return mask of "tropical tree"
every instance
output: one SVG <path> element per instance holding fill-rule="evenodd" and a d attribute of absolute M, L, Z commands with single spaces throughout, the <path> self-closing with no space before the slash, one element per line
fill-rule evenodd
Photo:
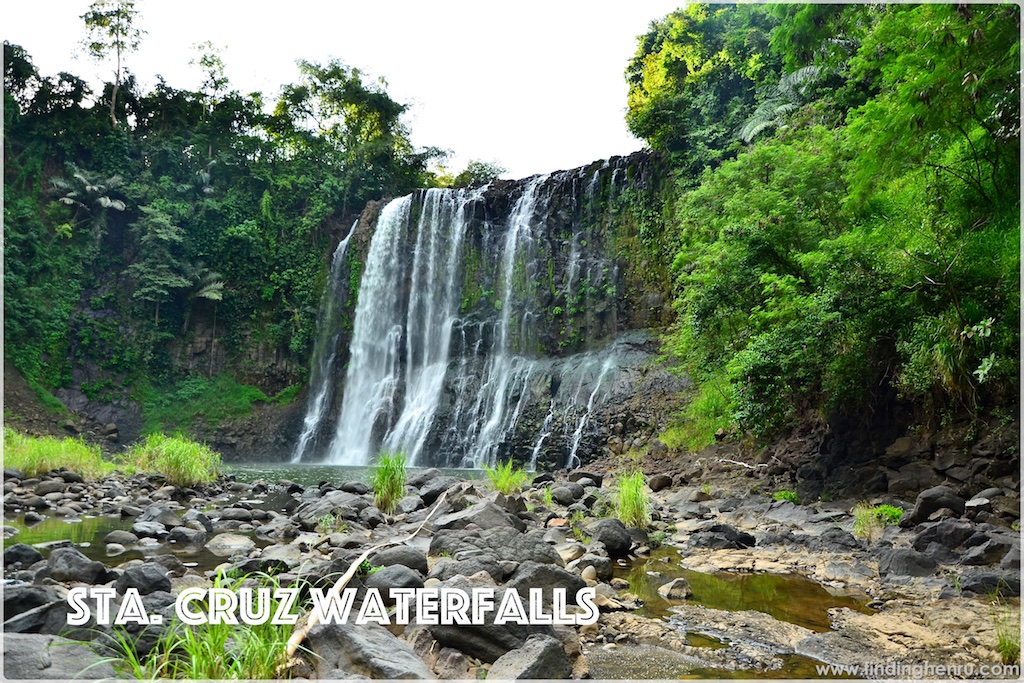
<path fill-rule="evenodd" d="M 67 238 L 71 238 L 75 226 L 87 222 L 90 226 L 96 245 L 100 244 L 106 223 L 106 210 L 124 211 L 126 206 L 124 201 L 110 195 L 124 184 L 121 177 L 117 175 L 105 178 L 79 168 L 72 163 L 68 163 L 69 177 L 55 177 L 50 180 L 51 189 L 58 197 L 57 201 L 71 207 L 73 211 L 72 222 L 57 226 L 58 233 Z"/>
<path fill-rule="evenodd" d="M 85 22 L 87 33 L 85 46 L 90 56 L 99 61 L 105 60 L 112 54 L 115 60 L 114 79 L 109 106 L 111 124 L 117 127 L 116 106 L 118 92 L 122 84 L 124 67 L 123 60 L 126 55 L 137 50 L 143 33 L 135 24 L 138 14 L 134 0 L 95 0 L 85 14 L 80 17 Z"/>

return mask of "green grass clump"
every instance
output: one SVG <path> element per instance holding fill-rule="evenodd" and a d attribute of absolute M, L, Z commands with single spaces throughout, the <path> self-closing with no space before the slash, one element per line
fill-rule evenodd
<path fill-rule="evenodd" d="M 406 476 L 406 457 L 404 453 L 398 452 L 393 453 L 383 452 L 379 456 L 370 478 L 370 485 L 374 491 L 374 501 L 376 506 L 386 514 L 392 514 L 399 500 L 404 496 Z"/>
<path fill-rule="evenodd" d="M 773 493 L 773 500 L 778 501 L 787 501 L 798 505 L 798 496 L 796 492 L 791 490 L 781 490 Z"/>
<path fill-rule="evenodd" d="M 1006 665 L 1018 664 L 1020 660 L 1020 644 L 1021 634 L 1019 612 L 1012 609 L 1005 609 L 996 614 L 994 618 L 995 632 L 997 643 L 997 650 L 1000 655 L 1001 662 Z"/>
<path fill-rule="evenodd" d="M 135 471 L 159 473 L 165 476 L 168 483 L 177 486 L 193 486 L 212 482 L 216 478 L 221 462 L 220 455 L 205 445 L 177 435 L 169 436 L 160 433 L 149 435 L 144 442 L 137 443 L 122 456 L 123 462 Z"/>
<path fill-rule="evenodd" d="M 542 499 L 545 507 L 551 511 L 554 507 L 554 502 L 552 490 L 550 486 L 547 486 L 542 489 Z"/>
<path fill-rule="evenodd" d="M 29 437 L 9 428 L 4 428 L 4 467 L 18 469 L 28 477 L 35 477 L 63 467 L 89 478 L 99 478 L 114 471 L 114 464 L 103 459 L 100 449 L 95 446 L 90 446 L 80 439 L 45 437 Z"/>
<path fill-rule="evenodd" d="M 690 452 L 696 452 L 714 443 L 718 429 L 728 429 L 732 426 L 731 395 L 727 378 L 724 374 L 700 382 L 692 399 L 681 413 L 678 422 L 659 435 L 659 439 L 670 448 L 684 448 Z"/>
<path fill-rule="evenodd" d="M 616 501 L 616 516 L 628 527 L 647 528 L 651 522 L 648 509 L 649 500 L 646 491 L 646 482 L 642 471 L 636 470 L 620 479 Z"/>
<path fill-rule="evenodd" d="M 294 627 L 289 624 L 275 624 L 268 618 L 265 623 L 255 624 L 204 624 L 188 627 L 178 621 L 159 638 L 154 648 L 144 656 L 140 656 L 135 649 L 135 638 L 122 630 L 114 632 L 113 645 L 117 657 L 109 661 L 124 674 L 139 680 L 172 679 L 205 680 L 239 680 L 278 679 L 288 674 L 285 667 L 287 642 Z M 245 578 L 232 581 L 220 575 L 214 585 L 237 592 Z M 271 598 L 269 616 L 276 614 L 279 602 Z M 275 580 L 264 576 L 264 584 L 272 590 L 277 586 Z M 298 609 L 293 605 L 293 613 Z"/>
<path fill-rule="evenodd" d="M 866 503 L 859 503 L 853 510 L 854 518 L 853 535 L 859 538 L 873 540 L 881 533 L 883 527 L 898 524 L 904 512 L 902 508 L 890 505 L 872 506 Z"/>
<path fill-rule="evenodd" d="M 529 479 L 529 474 L 524 469 L 516 467 L 511 459 L 504 463 L 499 463 L 496 467 L 492 468 L 486 465 L 482 466 L 495 489 L 505 495 L 509 495 L 515 492 L 519 492 Z"/>

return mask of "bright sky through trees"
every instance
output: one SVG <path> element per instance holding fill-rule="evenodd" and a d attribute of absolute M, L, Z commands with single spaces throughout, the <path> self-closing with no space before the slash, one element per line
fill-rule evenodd
<path fill-rule="evenodd" d="M 193 46 L 206 40 L 221 48 L 231 86 L 243 92 L 262 91 L 272 103 L 282 85 L 298 80 L 297 59 L 325 62 L 331 57 L 387 80 L 389 95 L 412 106 L 408 119 L 414 144 L 439 146 L 454 153 L 448 165 L 457 172 L 472 158 L 499 162 L 512 178 L 548 172 L 639 149 L 643 144 L 628 133 L 624 120 L 627 87 L 622 74 L 636 47 L 635 36 L 682 3 L 671 0 L 647 0 L 629 3 L 526 0 L 514 3 L 437 1 L 429 2 L 329 2 L 325 0 L 295 0 L 282 4 L 219 2 L 191 0 L 140 0 L 138 27 L 145 31 L 139 50 L 126 60 L 127 67 L 147 89 L 162 75 L 173 88 L 195 88 L 202 78 L 199 68 L 189 64 L 199 56 Z M 88 8 L 90 0 L 52 0 L 47 2 L 6 4 L 3 10 L 3 38 L 25 48 L 43 75 L 66 70 L 94 82 L 111 78 L 110 70 L 86 58 L 80 44 L 86 30 L 80 17 Z"/>

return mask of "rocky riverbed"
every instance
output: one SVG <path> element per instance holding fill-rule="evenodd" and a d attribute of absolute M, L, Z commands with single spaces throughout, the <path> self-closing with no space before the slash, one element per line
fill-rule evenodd
<path fill-rule="evenodd" d="M 175 597 L 186 588 L 211 587 L 219 571 L 239 576 L 260 572 L 273 574 L 280 585 L 329 587 L 369 547 L 416 535 L 370 554 L 368 568 L 349 583 L 361 598 L 368 588 L 490 588 L 495 591 L 564 588 L 571 597 L 582 587 L 593 587 L 600 617 L 596 623 L 579 626 L 494 624 L 394 626 L 324 623 L 313 628 L 289 674 L 304 678 L 664 678 L 668 676 L 814 677 L 819 664 L 998 665 L 996 629 L 1009 618 L 1019 624 L 1020 558 L 1018 491 L 992 487 L 965 497 L 944 486 L 928 488 L 909 500 L 886 497 L 871 501 L 905 508 L 903 521 L 866 541 L 853 537 L 852 501 L 796 505 L 742 488 L 743 480 L 704 488 L 672 486 L 671 477 L 651 476 L 653 528 L 631 529 L 607 515 L 613 495 L 604 471 L 578 471 L 539 475 L 523 494 L 501 495 L 485 483 L 430 470 L 414 472 L 393 515 L 381 512 L 364 482 L 344 481 L 305 485 L 285 480 L 242 482 L 223 477 L 209 486 L 187 489 L 165 485 L 159 477 L 113 476 L 90 482 L 66 470 L 33 480 L 9 470 L 5 472 L 4 631 L 5 673 L 8 678 L 68 678 L 94 663 L 84 676 L 102 678 L 117 674 L 89 648 L 56 646 L 69 638 L 99 648 L 111 627 L 90 622 L 69 628 L 68 591 L 77 586 L 107 586 L 115 589 L 114 610 L 131 588 L 139 593 L 147 613 L 162 615 L 162 624 L 127 626 L 142 654 L 173 621 Z M 100 543 L 83 537 L 21 544 L 35 526 L 55 519 L 109 522 Z"/>

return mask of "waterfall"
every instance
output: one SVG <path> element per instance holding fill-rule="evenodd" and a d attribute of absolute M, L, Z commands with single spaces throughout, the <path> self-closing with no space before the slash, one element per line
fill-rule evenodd
<path fill-rule="evenodd" d="M 318 333 L 315 339 L 311 367 L 310 387 L 302 429 L 291 458 L 291 462 L 300 462 L 312 447 L 322 428 L 331 397 L 337 386 L 332 380 L 332 370 L 337 353 L 337 334 L 343 296 L 348 292 L 343 288 L 348 282 L 343 282 L 344 262 L 349 243 L 359 221 L 355 221 L 346 237 L 340 241 L 333 255 L 329 272 L 329 278 L 322 297 L 319 313 Z"/>
<path fill-rule="evenodd" d="M 635 217 L 616 223 L 621 206 L 608 200 L 643 176 L 640 161 L 614 160 L 515 182 L 500 181 L 475 189 L 429 189 L 390 201 L 376 215 L 376 226 L 366 254 L 349 339 L 339 340 L 338 317 L 327 305 L 341 300 L 345 240 L 336 252 L 319 322 L 306 415 L 293 458 L 342 465 L 368 465 L 380 450 L 402 451 L 413 466 L 477 467 L 511 459 L 531 467 L 563 466 L 581 461 L 604 443 L 594 414 L 614 394 L 608 389 L 620 368 L 614 343 L 627 319 L 622 306 L 640 307 L 619 297 L 627 289 L 620 280 L 631 255 L 613 253 L 635 227 Z M 347 365 L 342 373 L 340 345 L 348 344 Z"/>

